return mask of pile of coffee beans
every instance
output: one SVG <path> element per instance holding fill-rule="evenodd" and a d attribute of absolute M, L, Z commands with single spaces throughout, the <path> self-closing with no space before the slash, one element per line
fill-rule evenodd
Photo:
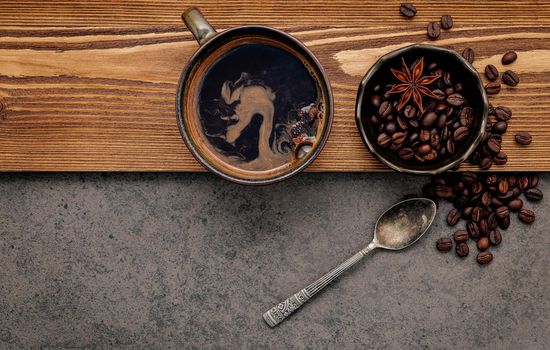
<path fill-rule="evenodd" d="M 519 220 L 527 224 L 535 222 L 535 213 L 531 210 L 524 207 L 524 202 L 521 197 L 530 201 L 539 201 L 543 199 L 543 193 L 537 187 L 539 183 L 539 177 L 533 174 L 529 175 L 525 174 L 506 175 L 494 173 L 486 173 L 478 174 L 470 172 L 434 176 L 431 182 L 423 187 L 424 196 L 436 199 L 442 199 L 452 202 L 454 207 L 447 215 L 447 222 L 449 226 L 456 226 L 461 220 L 465 220 L 465 226 L 453 233 L 452 238 L 442 237 L 436 241 L 436 248 L 443 252 L 452 250 L 454 241 L 455 251 L 458 256 L 463 257 L 469 255 L 470 249 L 469 242 L 473 242 L 478 251 L 476 259 L 479 264 L 488 264 L 493 260 L 493 254 L 488 250 L 493 246 L 498 246 L 502 240 L 501 230 L 506 230 L 510 225 L 510 218 L 513 213 L 517 213 Z"/>
<path fill-rule="evenodd" d="M 502 151 L 502 138 L 508 127 L 508 124 L 512 116 L 512 110 L 505 106 L 500 106 L 494 107 L 490 104 L 487 126 L 483 139 L 476 149 L 469 158 L 469 162 L 478 166 L 483 170 L 488 170 L 494 165 L 503 165 L 507 163 L 508 158 L 506 153 Z M 501 92 L 501 85 L 497 80 L 501 74 L 494 65 L 490 64 L 485 67 L 485 75 L 489 82 L 485 87 L 486 91 L 490 96 Z M 507 70 L 502 76 L 502 80 L 506 85 L 515 86 L 519 83 L 519 76 L 513 71 Z M 532 142 L 532 138 L 529 132 L 524 131 L 516 133 L 515 138 L 516 142 L 521 145 L 528 145 Z M 509 51 L 503 55 L 501 62 L 507 65 L 513 63 L 517 58 L 517 54 L 513 51 Z M 466 48 L 461 55 L 471 63 L 473 62 L 474 52 L 471 48 Z"/>
<path fill-rule="evenodd" d="M 424 110 L 420 111 L 412 100 L 399 111 L 397 108 L 402 94 L 387 94 L 392 85 L 387 85 L 385 90 L 381 85 L 376 86 L 371 97 L 371 104 L 375 112 L 368 121 L 377 132 L 377 142 L 380 147 L 386 148 L 398 155 L 402 160 L 418 163 L 433 162 L 441 157 L 452 156 L 468 138 L 475 113 L 474 109 L 462 94 L 463 86 L 459 78 L 449 71 L 441 68 L 437 62 L 429 64 L 423 75 L 436 76 L 441 76 L 428 87 L 437 98 L 429 97 L 424 97 Z"/>

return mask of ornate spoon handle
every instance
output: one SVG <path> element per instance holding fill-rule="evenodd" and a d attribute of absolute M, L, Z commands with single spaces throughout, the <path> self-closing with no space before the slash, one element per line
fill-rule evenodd
<path fill-rule="evenodd" d="M 376 243 L 371 242 L 367 247 L 357 253 L 335 268 L 331 270 L 319 279 L 272 308 L 263 314 L 263 318 L 270 327 L 274 327 L 280 323 L 312 297 L 320 291 L 331 282 L 340 276 L 364 257 L 369 252 L 376 248 Z"/>

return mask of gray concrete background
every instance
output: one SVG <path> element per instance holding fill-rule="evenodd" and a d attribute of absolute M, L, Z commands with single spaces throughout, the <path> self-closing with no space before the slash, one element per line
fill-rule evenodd
<path fill-rule="evenodd" d="M 386 208 L 409 193 L 418 193 L 425 178 L 391 174 L 302 174 L 284 183 L 262 188 L 241 187 L 205 174 L 0 174 L 0 349 L 107 349 L 356 349 L 373 348 L 390 349 L 425 348 L 550 349 L 550 277 L 549 272 L 550 174 L 542 175 L 542 188 L 548 198 L 539 204 L 527 203 L 539 216 L 530 228 L 514 219 L 501 246 L 493 250 L 496 260 L 483 268 L 474 263 L 474 253 L 462 261 L 452 253 L 442 254 L 434 249 L 435 238 L 453 231 L 444 224 L 444 209 L 427 236 L 405 252 L 376 252 L 274 330 L 265 326 L 262 313 L 352 254 L 370 240 L 375 219 Z"/>

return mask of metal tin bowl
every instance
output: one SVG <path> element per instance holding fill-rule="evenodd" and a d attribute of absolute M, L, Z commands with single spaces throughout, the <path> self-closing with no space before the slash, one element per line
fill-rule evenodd
<path fill-rule="evenodd" d="M 487 122 L 488 108 L 488 99 L 481 78 L 475 69 L 461 56 L 454 51 L 429 45 L 415 44 L 391 52 L 385 55 L 374 64 L 363 78 L 360 84 L 356 101 L 356 122 L 363 141 L 369 149 L 380 161 L 396 171 L 414 174 L 436 174 L 457 167 L 470 156 L 483 137 Z M 473 122 L 468 139 L 460 145 L 453 156 L 439 157 L 434 162 L 420 163 L 400 159 L 397 154 L 379 146 L 377 142 L 377 130 L 373 129 L 368 120 L 370 116 L 376 112 L 369 101 L 375 85 L 384 80 L 383 74 L 388 74 L 390 67 L 401 66 L 395 62 L 403 56 L 407 62 L 412 62 L 418 58 L 423 57 L 430 61 L 436 59 L 441 62 L 451 63 L 455 67 L 455 72 L 459 74 L 463 83 L 469 90 L 463 92 L 475 111 Z"/>

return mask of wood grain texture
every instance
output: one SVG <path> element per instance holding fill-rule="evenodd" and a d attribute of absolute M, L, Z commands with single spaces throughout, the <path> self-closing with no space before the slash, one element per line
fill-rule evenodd
<path fill-rule="evenodd" d="M 179 19 L 185 7 L 198 4 L 185 1 L 98 1 L 4 1 L 0 3 L 0 159 L 0 171 L 201 171 L 202 167 L 190 155 L 180 137 L 175 120 L 175 100 L 176 84 L 184 64 L 198 46 Z M 419 14 L 412 20 L 403 19 L 398 13 L 399 1 L 222 1 L 202 0 L 199 6 L 213 26 L 220 30 L 242 24 L 265 24 L 288 31 L 302 41 L 313 51 L 327 71 L 334 92 L 335 114 L 333 129 L 326 147 L 308 171 L 382 171 L 388 169 L 370 155 L 359 138 L 354 119 L 354 102 L 359 81 L 378 57 L 396 48 L 415 42 L 428 42 L 424 31 L 428 21 L 437 20 L 443 14 L 453 14 L 455 26 L 452 30 L 443 32 L 440 39 L 431 43 L 461 51 L 466 47 L 474 48 L 477 57 L 474 65 L 480 72 L 487 63 L 494 63 L 500 70 L 500 54 L 511 49 L 516 50 L 520 58 L 510 67 L 520 73 L 521 83 L 515 88 L 505 87 L 499 95 L 491 98 L 493 105 L 503 104 L 513 108 L 514 115 L 503 142 L 503 150 L 509 154 L 508 164 L 495 170 L 550 170 L 550 1 L 455 1 L 439 4 L 433 1 L 415 1 Z M 535 140 L 530 147 L 520 147 L 512 141 L 515 131 L 531 131 Z"/>

